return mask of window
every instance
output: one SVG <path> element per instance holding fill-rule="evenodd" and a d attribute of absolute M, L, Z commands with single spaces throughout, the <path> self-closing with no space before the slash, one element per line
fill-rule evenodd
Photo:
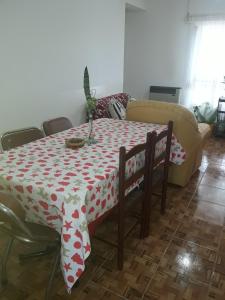
<path fill-rule="evenodd" d="M 224 92 L 225 84 L 220 83 L 224 80 L 225 72 L 225 21 L 202 21 L 196 24 L 196 34 L 193 43 L 192 51 L 190 62 L 190 68 L 188 86 L 187 102 L 192 105 L 199 105 L 204 102 L 208 102 L 215 106 L 217 105 L 219 96 Z"/>

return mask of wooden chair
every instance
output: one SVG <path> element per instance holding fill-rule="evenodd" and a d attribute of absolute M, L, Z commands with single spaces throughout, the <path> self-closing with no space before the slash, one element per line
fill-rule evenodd
<path fill-rule="evenodd" d="M 125 210 L 125 203 L 129 201 L 129 190 L 133 188 L 135 184 L 143 178 L 144 188 L 137 193 L 137 197 L 134 201 L 141 201 L 141 212 L 140 216 L 141 228 L 140 237 L 143 238 L 145 229 L 145 212 L 148 201 L 150 194 L 149 186 L 148 183 L 150 179 L 149 177 L 150 175 L 149 168 L 152 160 L 153 140 L 155 136 L 155 133 L 148 133 L 146 143 L 135 146 L 130 151 L 126 152 L 125 146 L 120 148 L 119 161 L 119 190 L 118 213 L 118 241 L 117 245 L 118 251 L 118 269 L 123 269 L 124 244 L 125 236 L 126 238 L 125 229 L 125 223 L 124 218 L 126 213 Z M 144 152 L 145 157 L 145 161 L 144 165 L 139 169 L 135 170 L 133 174 L 130 177 L 126 177 L 128 161 L 134 159 L 138 155 Z"/>
<path fill-rule="evenodd" d="M 60 117 L 53 119 L 43 122 L 43 129 L 46 136 L 47 136 L 66 130 L 72 128 L 73 126 L 71 122 L 68 118 L 64 117 Z"/>
<path fill-rule="evenodd" d="M 154 133 L 151 140 L 151 157 L 149 169 L 148 184 L 149 193 L 148 196 L 148 201 L 146 202 L 144 219 L 143 232 L 143 236 L 146 237 L 149 235 L 150 218 L 152 206 L 152 194 L 161 197 L 161 214 L 165 213 L 166 206 L 167 190 L 168 178 L 168 174 L 170 163 L 170 154 L 172 134 L 173 126 L 173 122 L 169 120 L 167 128 L 159 134 Z M 157 156 L 156 154 L 157 144 L 163 141 L 164 138 L 165 146 L 164 151 Z M 161 194 L 153 193 L 154 189 L 160 182 L 161 184 Z"/>
<path fill-rule="evenodd" d="M 4 133 L 1 137 L 1 145 L 3 150 L 9 150 L 16 147 L 23 145 L 36 140 L 40 139 L 44 137 L 43 133 L 40 129 L 33 127 L 30 127 L 26 128 L 10 131 Z"/>
<path fill-rule="evenodd" d="M 117 248 L 117 263 L 119 271 L 123 269 L 124 253 L 124 243 L 125 239 L 134 227 L 139 223 L 141 223 L 140 237 L 144 238 L 145 222 L 145 211 L 150 193 L 148 188 L 149 176 L 149 167 L 151 163 L 152 144 L 152 139 L 155 135 L 155 133 L 148 133 L 146 143 L 137 145 L 127 152 L 125 147 L 120 147 L 119 158 L 119 191 L 118 204 L 95 221 L 89 224 L 89 233 L 96 238 Z M 110 216 L 113 216 L 113 222 L 116 221 L 117 229 L 117 234 L 115 243 L 107 238 L 98 235 L 94 235 L 96 230 L 100 224 L 102 224 L 105 219 L 110 219 Z M 127 230 L 125 227 L 125 219 L 129 214 L 131 201 L 133 205 L 135 200 L 135 202 L 141 202 L 141 212 L 137 215 L 135 211 L 135 219 L 139 218 L 136 223 Z M 144 165 L 139 169 L 134 170 L 131 176 L 127 177 L 127 167 L 130 160 L 134 160 L 135 163 L 137 155 L 144 155 Z M 135 186 L 137 187 L 137 183 L 143 180 L 144 182 L 144 189 L 139 189 L 137 193 L 130 195 Z"/>
<path fill-rule="evenodd" d="M 60 257 L 60 235 L 54 230 L 48 227 L 37 224 L 26 222 L 25 223 L 24 218 L 25 214 L 18 201 L 2 193 L 1 192 L 0 199 L 0 230 L 9 237 L 9 240 L 2 257 L 1 271 L 0 275 L 2 285 L 7 283 L 7 277 L 6 266 L 12 246 L 14 239 L 26 243 L 35 243 L 51 245 L 55 249 L 55 253 L 56 252 L 52 269 L 49 279 L 49 282 L 46 290 L 45 299 L 46 300 L 50 298 L 51 289 L 55 273 L 59 265 Z"/>

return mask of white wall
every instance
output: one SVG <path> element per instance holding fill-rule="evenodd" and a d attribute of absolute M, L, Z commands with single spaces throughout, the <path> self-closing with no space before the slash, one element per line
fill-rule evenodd
<path fill-rule="evenodd" d="M 184 22 L 187 11 L 188 0 L 148 0 L 146 3 L 146 11 L 126 11 L 125 41 L 125 53 L 124 90 L 133 96 L 139 98 L 148 98 L 150 85 L 158 85 L 179 86 L 183 88 L 182 97 L 184 94 L 187 74 L 190 40 L 190 26 Z M 190 3 L 190 12 L 193 13 L 209 14 L 214 13 L 225 13 L 225 0 L 192 0 Z"/>
<path fill-rule="evenodd" d="M 148 0 L 125 0 L 126 7 L 129 9 L 134 10 L 140 9 L 145 10 L 146 8 L 146 1 Z"/>
<path fill-rule="evenodd" d="M 120 0 L 37 0 L 0 0 L 0 133 L 6 130 L 16 128 L 34 125 L 39 127 L 43 120 L 64 115 L 69 117 L 75 125 L 84 121 L 84 109 L 85 101 L 83 93 L 83 72 L 86 65 L 89 69 L 91 87 L 97 90 L 96 96 L 101 96 L 122 91 L 123 87 L 124 30 L 124 2 Z"/>
<path fill-rule="evenodd" d="M 190 13 L 197 14 L 210 14 L 225 13 L 225 1 L 223 0 L 190 0 Z"/>

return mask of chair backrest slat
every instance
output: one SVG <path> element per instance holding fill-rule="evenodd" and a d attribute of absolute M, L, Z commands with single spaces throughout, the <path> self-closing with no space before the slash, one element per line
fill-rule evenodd
<path fill-rule="evenodd" d="M 169 120 L 167 128 L 157 135 L 155 139 L 155 146 L 153 147 L 154 149 L 154 156 L 153 169 L 162 163 L 168 163 L 170 158 L 171 139 L 172 138 L 173 122 Z M 165 147 L 161 153 L 160 153 L 157 157 L 155 152 L 157 145 L 157 143 L 161 142 L 164 138 L 165 140 Z"/>
<path fill-rule="evenodd" d="M 154 157 L 150 172 L 153 173 L 154 170 L 159 166 L 162 164 L 166 167 L 169 165 L 170 155 L 171 143 L 173 126 L 173 122 L 169 120 L 167 128 L 157 135 L 155 138 L 153 149 L 153 157 Z M 156 157 L 156 153 L 157 143 L 160 143 L 164 138 L 165 140 L 165 147 L 161 153 L 157 156 Z"/>
<path fill-rule="evenodd" d="M 166 151 L 165 151 L 161 153 L 158 157 L 154 159 L 153 166 L 154 168 L 161 164 L 165 159 Z"/>
<path fill-rule="evenodd" d="M 151 161 L 151 156 L 153 143 L 151 142 L 155 139 L 156 133 L 154 132 L 152 133 L 148 133 L 147 135 L 147 139 L 146 143 L 137 145 L 132 148 L 131 150 L 126 153 L 126 151 L 125 147 L 121 147 L 120 150 L 119 176 L 119 198 L 124 198 L 126 190 L 144 176 L 144 181 L 146 181 L 146 184 L 144 184 L 146 188 L 144 192 L 144 194 L 147 190 L 147 182 L 149 177 L 149 173 L 148 168 L 149 168 L 149 164 Z M 129 160 L 135 159 L 136 155 L 140 155 L 143 153 L 145 157 L 145 161 L 144 166 L 139 169 L 135 170 L 127 179 L 126 175 L 126 168 Z"/>
<path fill-rule="evenodd" d="M 135 183 L 136 183 L 138 179 L 140 179 L 143 175 L 144 177 L 145 171 L 145 167 L 142 167 L 142 168 L 129 177 L 126 181 L 125 179 L 125 186 L 124 184 L 125 189 L 129 188 L 131 186 Z"/>
<path fill-rule="evenodd" d="M 46 136 L 47 136 L 66 130 L 72 128 L 73 126 L 71 122 L 68 118 L 64 117 L 60 117 L 53 119 L 43 122 L 43 129 Z"/>
<path fill-rule="evenodd" d="M 141 152 L 145 150 L 146 148 L 146 143 L 142 143 L 144 144 L 140 144 L 133 147 L 130 151 L 126 153 L 125 159 L 128 160 L 132 157 Z"/>
<path fill-rule="evenodd" d="M 26 128 L 10 131 L 4 133 L 1 137 L 1 145 L 3 150 L 9 150 L 16 147 L 21 146 L 25 144 L 29 143 L 42 138 L 44 137 L 43 132 L 39 129 L 35 127 L 29 127 L 27 128 Z"/>

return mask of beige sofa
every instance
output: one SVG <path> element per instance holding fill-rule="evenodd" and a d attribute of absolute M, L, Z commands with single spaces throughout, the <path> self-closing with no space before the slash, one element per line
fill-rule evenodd
<path fill-rule="evenodd" d="M 157 101 L 148 100 L 146 101 L 136 101 L 128 104 L 127 109 L 127 120 L 152 123 L 165 124 L 171 119 L 174 123 L 174 127 L 173 132 L 185 150 L 187 157 L 186 161 L 181 165 L 177 165 L 173 164 L 170 168 L 169 177 L 169 182 L 181 186 L 185 186 L 189 182 L 190 178 L 197 170 L 201 163 L 203 146 L 207 138 L 211 133 L 211 129 L 210 125 L 203 123 L 198 124 L 193 113 L 186 108 L 178 104 L 169 103 Z"/>

